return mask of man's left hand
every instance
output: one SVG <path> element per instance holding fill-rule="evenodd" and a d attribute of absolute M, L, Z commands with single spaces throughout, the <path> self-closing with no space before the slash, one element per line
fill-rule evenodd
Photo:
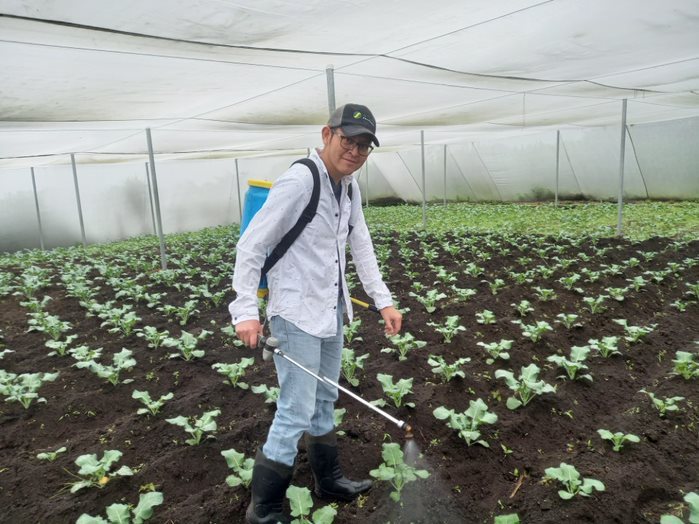
<path fill-rule="evenodd" d="M 400 332 L 402 325 L 402 315 L 396 308 L 392 306 L 388 306 L 380 310 L 380 313 L 385 323 L 385 334 L 388 336 L 392 336 L 397 334 Z"/>

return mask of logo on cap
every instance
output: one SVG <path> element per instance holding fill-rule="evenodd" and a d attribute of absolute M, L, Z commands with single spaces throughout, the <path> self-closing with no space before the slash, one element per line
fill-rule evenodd
<path fill-rule="evenodd" d="M 353 114 L 353 116 L 355 119 L 359 119 L 363 116 L 361 112 L 357 111 L 356 110 Z"/>

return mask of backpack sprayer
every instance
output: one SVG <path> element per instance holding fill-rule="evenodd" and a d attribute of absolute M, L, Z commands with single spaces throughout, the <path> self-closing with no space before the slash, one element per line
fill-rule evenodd
<path fill-rule="evenodd" d="M 289 362 L 313 377 L 320 382 L 330 385 L 347 394 L 351 397 L 390 421 L 405 431 L 405 439 L 413 439 L 412 427 L 404 421 L 399 420 L 365 400 L 351 391 L 322 375 L 314 372 L 305 367 L 281 351 L 278 347 L 278 340 L 274 337 L 267 337 L 261 336 L 257 346 L 262 348 L 264 361 L 270 361 L 275 354 Z"/>

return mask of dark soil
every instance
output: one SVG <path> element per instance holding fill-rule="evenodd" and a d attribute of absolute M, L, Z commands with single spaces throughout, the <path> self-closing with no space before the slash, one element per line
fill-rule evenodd
<path fill-rule="evenodd" d="M 388 249 L 386 281 L 406 312 L 403 328 L 428 344 L 411 352 L 405 361 L 379 350 L 390 346 L 374 313 L 361 309 L 360 340 L 349 344 L 358 354 L 370 353 L 357 388 L 342 383 L 369 401 L 385 397 L 387 412 L 414 427 L 414 443 L 421 453 L 416 466 L 429 470 L 430 478 L 406 485 L 400 504 L 389 499 L 390 485 L 377 482 L 367 496 L 349 504 L 338 503 L 335 523 L 492 523 L 494 516 L 516 512 L 524 523 L 657 523 L 662 513 L 678 513 L 684 492 L 699 490 L 699 378 L 688 380 L 671 374 L 676 350 L 699 352 L 699 305 L 686 284 L 699 281 L 699 243 L 657 238 L 635 243 L 614 239 L 589 239 L 577 246 L 566 239 L 476 237 L 453 255 L 445 252 L 445 242 L 458 245 L 464 239 L 408 235 L 414 254 L 400 253 L 396 237 L 376 235 L 375 243 Z M 165 496 L 150 523 L 242 523 L 250 493 L 243 487 L 230 488 L 224 481 L 230 472 L 220 451 L 233 448 L 251 458 L 264 440 L 275 409 L 261 395 L 229 385 L 210 366 L 217 362 L 233 362 L 254 355 L 256 360 L 243 381 L 276 387 L 273 365 L 263 362 L 259 353 L 236 347 L 220 329 L 228 324 L 227 304 L 234 296 L 230 290 L 218 307 L 199 299 L 198 312 L 185 326 L 142 302 L 120 296 L 96 268 L 86 275 L 99 288 L 97 302 L 131 303 L 140 319 L 136 328 L 152 325 L 177 337 L 182 329 L 195 334 L 206 328 L 214 333 L 199 345 L 206 356 L 190 361 L 168 358 L 174 348 L 149 349 L 143 338 L 110 333 L 100 318 L 88 316 L 77 298 L 68 295 L 61 278 L 71 267 L 103 262 L 121 279 L 135 278 L 152 293 L 165 292 L 164 304 L 184 304 L 191 293 L 180 270 L 174 286 L 155 282 L 160 257 L 150 244 L 137 251 L 112 251 L 101 260 L 93 251 L 59 250 L 49 257 L 26 257 L 25 265 L 48 268 L 54 278 L 36 297 L 51 296 L 45 310 L 69 322 L 79 344 L 103 349 L 102 363 L 124 347 L 133 350 L 137 365 L 120 377 L 134 382 L 113 386 L 86 369 L 75 368 L 72 356 L 48 356 L 47 334 L 28 330 L 26 297 L 9 294 L 0 297 L 0 349 L 11 349 L 0 362 L 0 369 L 14 373 L 61 371 L 59 378 L 38 391 L 47 403 L 33 403 L 26 411 L 18 402 L 0 404 L 0 521 L 14 524 L 73 523 L 82 513 L 105 516 L 105 508 L 116 502 L 136 504 L 140 492 L 155 488 Z M 381 462 L 382 442 L 405 443 L 403 430 L 342 393 L 337 407 L 347 409 L 338 441 L 346 475 L 365 479 Z M 587 362 L 594 381 L 557 379 L 562 372 L 545 358 L 604 336 L 624 336 L 623 327 L 611 321 L 622 317 L 632 326 L 657 326 L 642 342 L 618 344 L 622 355 L 605 359 L 593 352 Z M 233 239 L 188 240 L 186 236 L 171 242 L 169 248 L 180 253 L 170 260 L 170 268 L 194 268 L 190 283 L 201 284 L 207 273 L 224 278 L 211 289 L 227 288 L 234 249 Z M 137 473 L 132 477 L 114 478 L 103 487 L 68 492 L 78 469 L 74 462 L 78 456 L 110 449 L 124 452 L 117 466 L 128 465 Z M 504 404 L 511 391 L 493 375 L 497 369 L 518 370 L 534 361 L 542 369 L 541 378 L 557 386 L 557 393 L 536 397 L 528 405 L 511 412 Z M 480 428 L 490 447 L 470 446 L 432 412 L 441 405 L 462 413 L 479 397 L 500 417 L 496 424 Z M 459 302 L 446 283 L 433 286 L 449 295 L 431 315 L 410 293 L 414 279 L 432 287 L 437 264 L 456 274 L 458 286 L 478 291 L 469 301 Z M 543 481 L 545 468 L 572 463 L 582 475 L 603 481 L 606 491 L 566 501 L 558 497 L 558 481 Z M 216 436 L 195 446 L 186 445 L 184 429 L 164 421 L 177 415 L 195 416 L 220 408 Z M 608 310 L 593 315 L 585 306 L 581 297 L 602 295 L 606 287 L 625 287 L 637 275 L 649 282 L 638 291 L 630 290 L 623 302 L 607 299 Z M 409 400 L 415 407 L 393 407 L 376 379 L 377 372 L 414 380 Z M 534 309 L 523 321 L 547 320 L 555 328 L 536 343 L 523 337 L 513 305 L 527 298 Z M 449 363 L 464 356 L 472 358 L 463 368 L 466 376 L 443 384 L 427 363 L 429 355 L 442 355 Z M 147 390 L 155 398 L 172 391 L 175 396 L 156 417 L 136 414 L 141 404 L 130 397 L 134 389 Z M 476 343 L 514 339 L 510 360 L 486 364 L 484 350 Z M 641 441 L 616 452 L 596 434 L 600 428 L 638 435 Z M 428 322 L 442 323 L 449 315 L 458 315 L 465 330 L 447 345 Z M 661 417 L 642 387 L 661 397 L 681 396 L 680 411 Z M 312 487 L 311 474 L 302 442 L 293 485 Z M 581 326 L 569 330 L 554 321 L 558 313 L 578 313 Z M 584 293 L 565 289 L 558 279 L 577 271 Z M 68 447 L 54 462 L 37 460 L 36 453 Z M 551 302 L 538 301 L 534 287 L 553 289 L 558 296 Z M 487 309 L 496 315 L 496 324 L 479 325 L 475 314 Z M 531 283 L 516 284 L 510 271 L 530 271 Z M 482 266 L 485 274 L 473 277 L 463 272 L 470 261 Z M 3 272 L 13 274 L 16 286 L 24 268 L 6 263 Z M 503 278 L 507 287 L 492 295 L 488 282 Z M 431 268 L 423 253 L 426 246 L 438 252 Z M 652 282 L 647 272 L 667 270 L 661 283 Z M 597 282 L 589 282 L 582 268 L 603 273 Z M 542 275 L 539 266 L 556 268 L 552 275 Z M 684 313 L 672 304 L 679 300 L 686 304 Z M 621 267 L 619 275 L 609 274 L 616 264 Z M 327 503 L 314 498 L 315 509 Z M 356 298 L 366 299 L 357 286 Z"/>

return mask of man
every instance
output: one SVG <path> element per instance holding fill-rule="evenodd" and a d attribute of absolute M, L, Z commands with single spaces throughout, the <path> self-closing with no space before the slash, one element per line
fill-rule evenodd
<path fill-rule="evenodd" d="M 344 276 L 346 243 L 350 245 L 353 260 L 362 285 L 384 318 L 386 335 L 395 335 L 401 330 L 402 316 L 393 306 L 390 293 L 382 280 L 362 210 L 359 186 L 351 175 L 361 168 L 373 148 L 372 142 L 378 147 L 375 119 L 367 107 L 356 104 L 347 104 L 335 110 L 321 132 L 324 148 L 309 155 L 320 173 L 320 195 L 316 214 L 283 256 L 267 273 L 269 296 L 267 311 L 272 336 L 278 339 L 280 349 L 297 362 L 335 382 L 339 380 L 343 342 L 343 311 L 352 319 L 352 306 Z M 248 523 L 290 522 L 282 509 L 286 490 L 290 484 L 299 439 L 305 432 L 309 460 L 315 481 L 315 494 L 326 499 L 352 500 L 371 487 L 371 480 L 351 481 L 343 475 L 339 465 L 333 415 L 338 389 L 322 383 L 287 361 L 275 355 L 274 359 L 280 387 L 276 413 L 265 443 L 256 455 L 251 488 L 252 498 L 246 514 Z M 238 297 L 228 306 L 238 336 L 248 347 L 255 348 L 263 329 L 258 318 L 257 293 L 261 269 L 267 255 L 297 221 L 311 197 L 314 181 L 308 167 L 294 163 L 274 184 L 265 203 L 253 218 L 238 242 L 233 284 Z"/>

